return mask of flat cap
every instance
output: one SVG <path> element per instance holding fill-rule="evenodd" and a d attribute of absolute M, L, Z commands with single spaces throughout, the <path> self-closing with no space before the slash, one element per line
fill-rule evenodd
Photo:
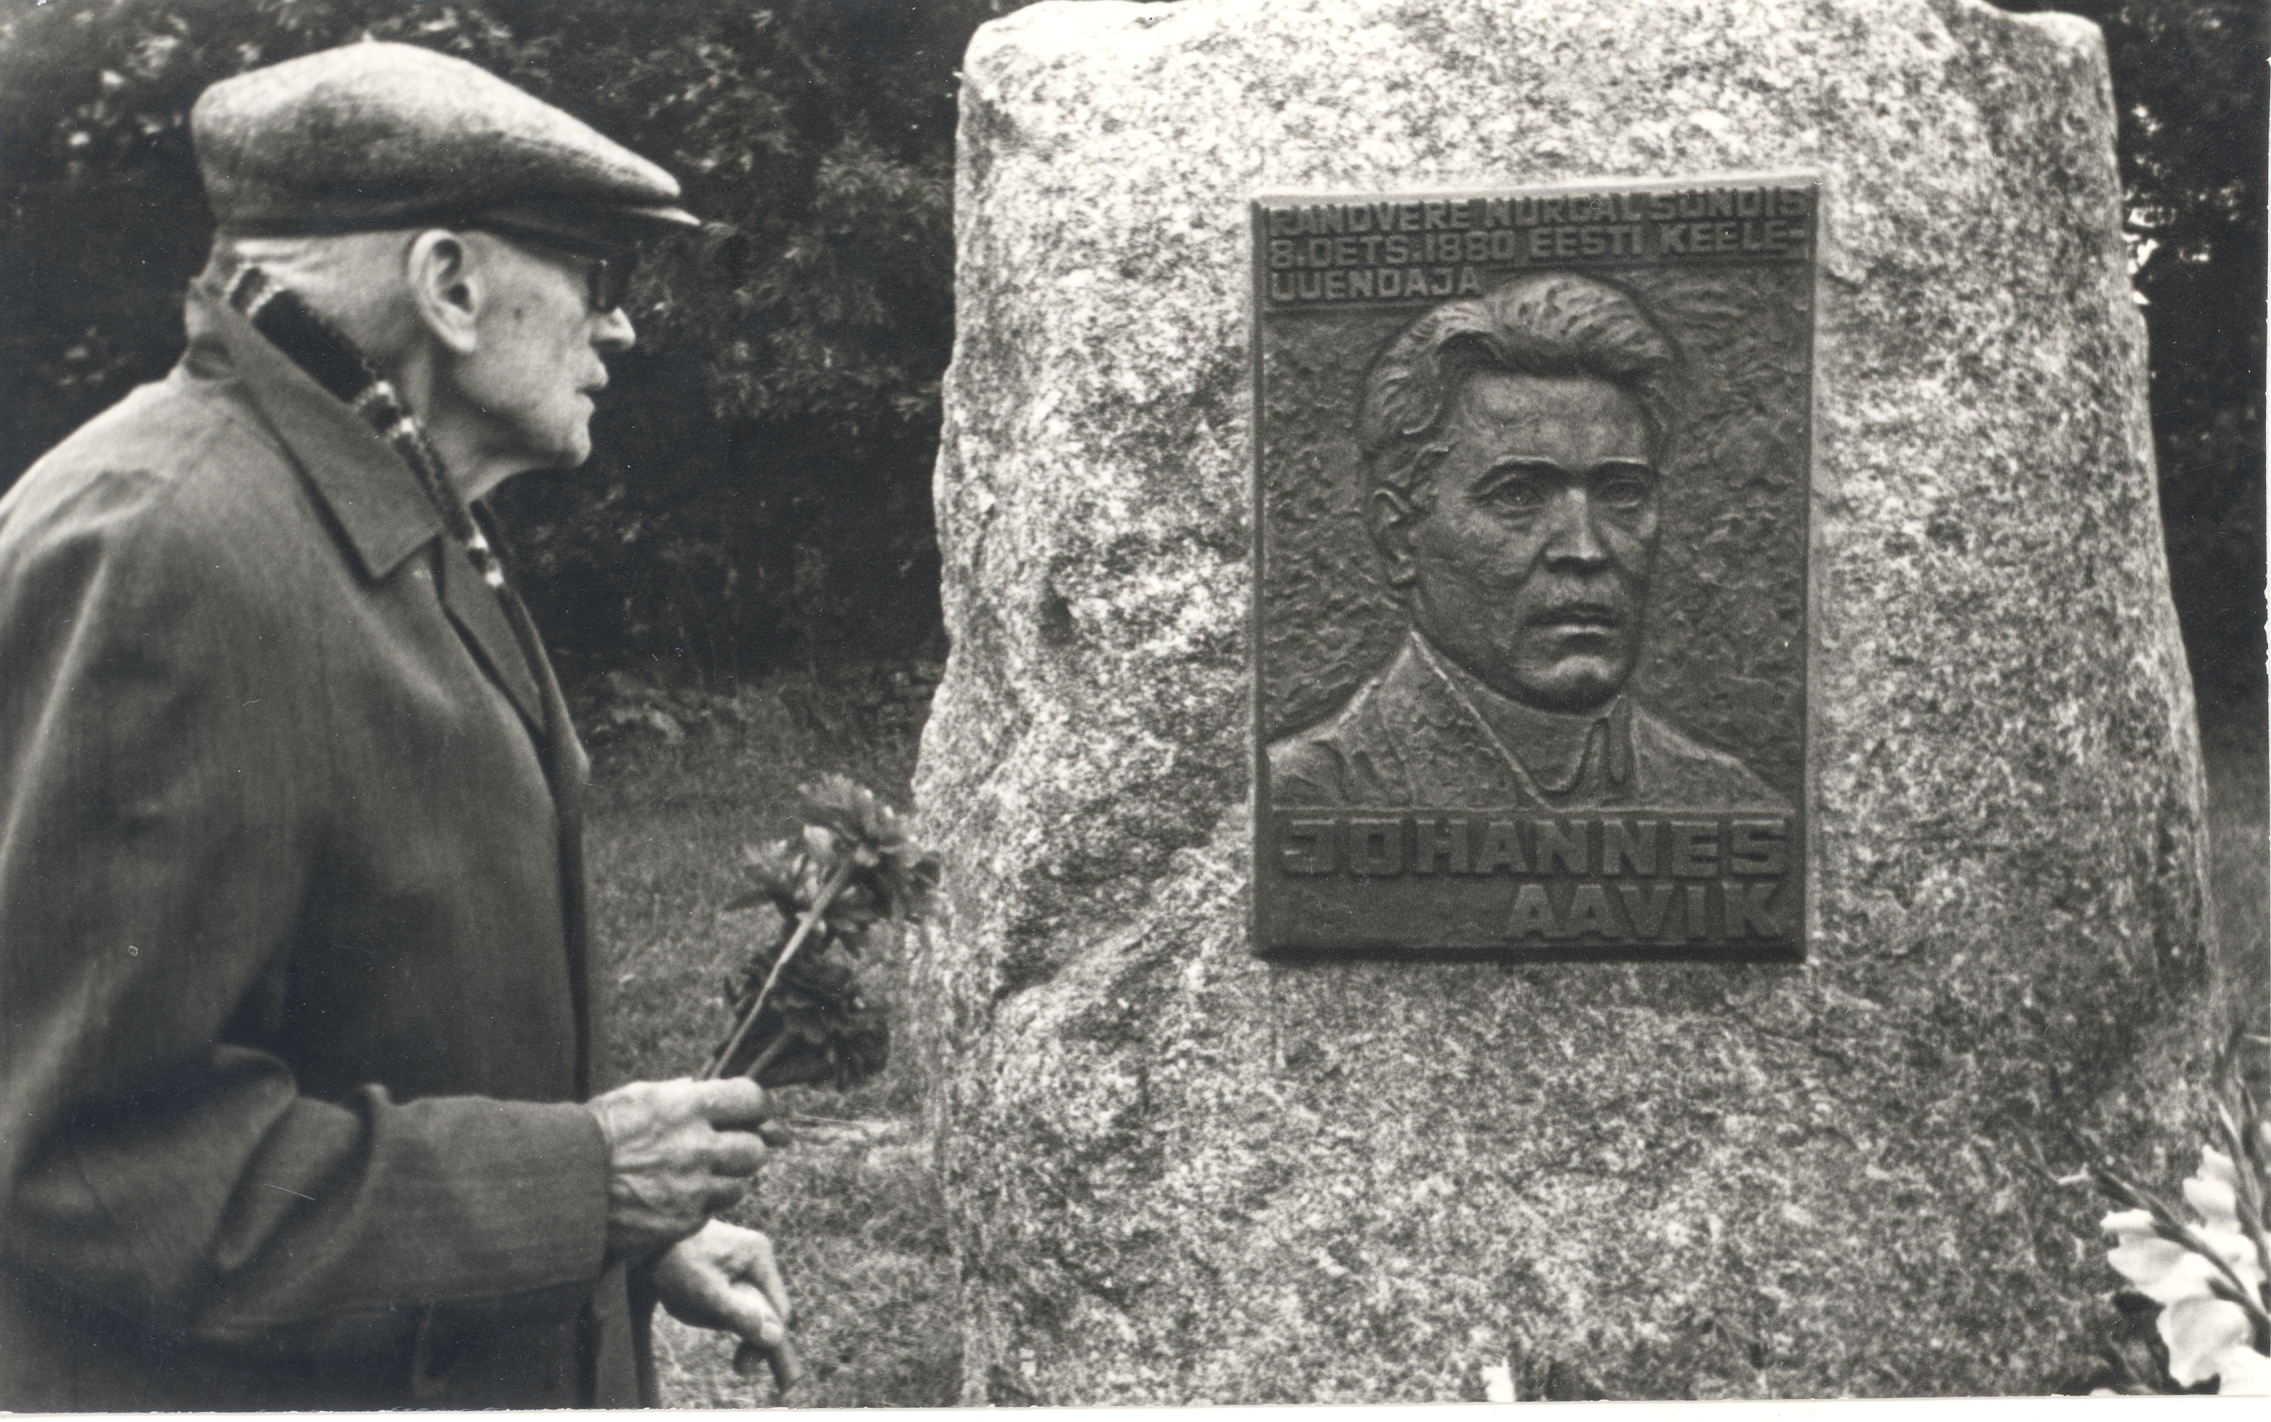
<path fill-rule="evenodd" d="M 191 134 L 210 208 L 222 231 L 243 235 L 343 232 L 498 220 L 591 242 L 627 244 L 641 236 L 700 224 L 677 204 L 681 188 L 669 173 L 574 118 L 469 62 L 412 45 L 363 41 L 309 55 L 217 82 L 204 91 L 191 110 Z"/>

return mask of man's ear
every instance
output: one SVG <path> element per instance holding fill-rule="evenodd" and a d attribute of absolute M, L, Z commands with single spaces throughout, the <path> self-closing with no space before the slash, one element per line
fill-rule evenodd
<path fill-rule="evenodd" d="M 1386 563 L 1388 584 L 1399 588 L 1409 585 L 1417 576 L 1416 558 L 1412 548 L 1412 536 L 1421 513 L 1406 496 L 1386 485 L 1375 488 L 1367 504 L 1367 521 L 1372 540 Z"/>
<path fill-rule="evenodd" d="M 407 282 L 420 322 L 435 340 L 458 355 L 471 355 L 477 344 L 477 318 L 484 291 L 476 250 L 458 233 L 439 229 L 422 232 L 412 243 L 407 258 Z"/>

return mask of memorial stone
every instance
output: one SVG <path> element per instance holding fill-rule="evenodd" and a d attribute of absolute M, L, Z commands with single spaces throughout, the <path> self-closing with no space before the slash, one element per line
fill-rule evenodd
<path fill-rule="evenodd" d="M 2167 588 L 2148 436 L 2142 326 L 2126 281 L 2105 54 L 2091 25 L 1957 0 L 1758 0 L 1540 5 L 1487 0 L 1051 0 L 981 28 L 965 60 L 957 182 L 957 337 L 935 490 L 952 652 L 924 740 L 917 804 L 949 867 L 940 925 L 919 964 L 937 1136 L 967 1326 L 965 1400 L 1001 1404 L 1459 1400 L 1501 1367 L 1520 1396 L 1685 1397 L 2044 1392 L 2086 1377 L 2111 1282 L 2091 1235 L 2097 1202 L 2059 1179 L 2105 1148 L 2157 1178 L 2205 1073 L 2208 907 L 2195 713 Z M 1349 700 L 1403 636 L 1394 548 L 1365 538 L 1361 390 L 1372 360 L 1432 305 L 1570 273 L 1626 291 L 1728 390 L 1769 396 L 1689 405 L 1691 465 L 1663 464 L 1666 515 L 1633 663 L 1607 681 L 1786 801 L 1803 887 L 1789 952 L 1727 959 L 1386 951 L 1375 937 L 1290 955 L 1255 929 L 1278 762 Z M 1783 303 L 1691 301 L 1672 277 L 1549 248 L 1408 308 L 1369 307 L 1334 338 L 1282 344 L 1319 379 L 1269 384 L 1271 205 L 1653 190 L 1805 192 L 1811 245 Z M 1640 813 L 1610 808 L 1522 814 L 1509 856 L 1598 856 Z M 1780 814 L 1736 796 L 1671 854 L 1763 855 Z M 1289 418 L 1315 434 L 1273 475 L 1268 431 Z M 1415 790 L 1393 823 L 1403 861 L 1420 852 Z M 1558 461 L 1611 477 L 1649 451 Z M 1338 300 L 1302 267 L 1292 299 Z M 1325 550 L 1279 570 L 1271 548 Z M 1390 925 L 1407 949 L 1445 934 Z M 1466 824 L 1470 872 L 1490 830 Z"/>

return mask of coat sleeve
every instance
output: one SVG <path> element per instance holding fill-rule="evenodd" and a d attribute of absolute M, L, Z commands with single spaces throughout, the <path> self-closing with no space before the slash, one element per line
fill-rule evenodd
<path fill-rule="evenodd" d="M 43 506 L 22 500 L 0 520 L 0 1260 L 161 1335 L 228 1347 L 316 1354 L 399 1349 L 424 1308 L 445 1303 L 540 1315 L 573 1313 L 602 1271 L 607 1156 L 598 1126 L 579 1105 L 458 1097 L 396 1102 L 377 1084 L 326 1100 L 300 1095 L 291 1066 L 240 1025 L 263 982 L 285 973 L 302 905 L 321 866 L 327 767 L 313 692 L 295 706 L 291 687 L 321 680 L 320 664 L 279 675 L 273 659 L 293 645 L 292 612 L 265 582 L 259 528 L 223 540 L 182 527 L 167 479 L 110 471 L 83 478 Z"/>

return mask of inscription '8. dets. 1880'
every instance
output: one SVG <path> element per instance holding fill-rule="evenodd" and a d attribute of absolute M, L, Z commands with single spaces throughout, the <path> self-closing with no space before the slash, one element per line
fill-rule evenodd
<path fill-rule="evenodd" d="M 1256 341 L 1256 946 L 1274 952 L 1487 952 L 1536 957 L 1796 957 L 1804 946 L 1805 684 L 1813 253 L 1818 187 L 1805 177 L 1716 183 L 1643 182 L 1535 192 L 1261 197 L 1253 209 Z"/>

